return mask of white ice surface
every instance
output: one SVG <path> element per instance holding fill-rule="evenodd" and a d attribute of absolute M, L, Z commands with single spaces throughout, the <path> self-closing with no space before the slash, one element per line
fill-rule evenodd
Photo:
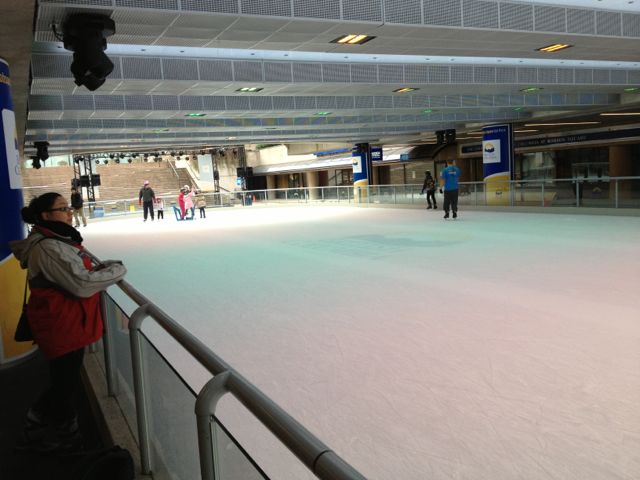
<path fill-rule="evenodd" d="M 443 221 L 441 211 L 329 207 L 208 209 L 208 219 L 177 223 L 174 219 L 143 223 L 140 217 L 91 223 L 83 232 L 86 246 L 101 258 L 122 258 L 129 269 L 127 280 L 179 321 L 368 478 L 384 480 L 460 479 L 479 480 L 605 480 L 640 479 L 640 217 L 577 216 L 462 211 L 459 221 Z M 272 454 L 252 427 L 230 412 L 228 421 L 268 473 L 278 472 L 281 454 Z M 177 369 L 198 389 L 207 379 L 191 362 L 176 354 Z M 302 478 L 298 471 L 274 478 Z"/>

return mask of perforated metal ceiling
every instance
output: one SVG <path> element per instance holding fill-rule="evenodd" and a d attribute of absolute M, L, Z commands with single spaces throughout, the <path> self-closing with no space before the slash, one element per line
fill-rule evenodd
<path fill-rule="evenodd" d="M 338 139 L 348 141 L 409 141 L 439 128 L 464 128 L 468 124 L 523 120 L 535 116 L 613 108 L 636 99 L 624 90 L 640 86 L 640 11 L 616 11 L 526 2 L 481 0 L 47 0 L 39 3 L 32 60 L 32 81 L 25 146 L 28 153 L 33 140 L 48 140 L 51 152 L 79 152 L 100 149 L 150 149 L 173 145 L 207 145 Z M 60 25 L 68 13 L 87 12 L 107 14 L 116 22 L 116 33 L 107 42 L 120 53 L 107 53 L 116 67 L 106 83 L 93 94 L 74 84 L 69 69 L 72 58 L 54 36 L 51 24 Z M 378 37 L 362 46 L 340 46 L 329 42 L 345 33 L 365 33 Z M 535 49 L 559 41 L 572 44 L 571 48 L 546 57 Z M 334 53 L 332 57 L 294 59 L 294 52 Z M 418 90 L 403 95 L 392 91 L 408 85 Z M 261 87 L 258 93 L 240 94 L 238 88 Z M 422 55 L 424 59 L 405 61 L 399 55 Z M 479 57 L 497 57 L 480 64 L 472 58 Z M 539 91 L 525 94 L 521 89 L 538 86 Z M 204 117 L 188 118 L 188 113 L 201 113 Z M 256 54 L 248 60 L 247 49 Z M 548 58 L 559 60 L 550 66 Z"/>

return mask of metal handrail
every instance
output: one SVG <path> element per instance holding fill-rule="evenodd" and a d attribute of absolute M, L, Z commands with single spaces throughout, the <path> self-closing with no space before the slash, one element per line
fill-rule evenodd
<path fill-rule="evenodd" d="M 158 324 L 214 376 L 225 374 L 224 386 L 226 391 L 232 394 L 267 428 L 312 472 L 321 480 L 367 480 L 362 475 L 268 397 L 192 334 L 126 281 L 122 280 L 115 284 L 132 300 L 139 306 L 131 316 L 129 326 L 132 336 L 132 346 L 137 339 L 142 321 L 149 316 Z M 143 473 L 150 473 L 150 456 L 148 450 L 148 428 L 143 414 L 142 423 L 138 417 L 141 454 Z M 132 359 L 134 363 L 134 372 L 141 368 L 140 360 L 133 350 Z M 136 404 L 141 408 L 145 401 L 140 397 L 136 388 Z M 203 468 L 202 480 L 216 478 Z M 105 358 L 105 364 L 108 368 L 111 364 L 110 359 Z M 202 403 L 197 403 L 196 410 L 202 411 Z M 101 262 L 98 258 L 89 253 L 97 264 Z M 201 465 L 205 465 L 208 459 L 201 459 Z M 207 385 L 199 394 L 206 394 Z M 216 402 L 215 394 L 210 401 Z M 210 406 L 211 410 L 215 409 L 215 404 Z M 200 451 L 213 451 L 201 448 Z M 107 348 L 104 355 L 108 355 Z"/>
<path fill-rule="evenodd" d="M 172 161 L 170 160 L 169 159 L 168 163 L 177 179 L 179 180 L 179 175 L 176 170 L 174 166 Z"/>

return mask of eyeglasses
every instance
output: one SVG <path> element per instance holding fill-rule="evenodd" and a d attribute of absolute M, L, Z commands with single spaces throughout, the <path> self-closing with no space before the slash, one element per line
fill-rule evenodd
<path fill-rule="evenodd" d="M 59 211 L 64 213 L 69 212 L 71 212 L 75 209 L 72 207 L 61 207 L 57 208 L 54 208 L 46 210 L 49 212 Z"/>

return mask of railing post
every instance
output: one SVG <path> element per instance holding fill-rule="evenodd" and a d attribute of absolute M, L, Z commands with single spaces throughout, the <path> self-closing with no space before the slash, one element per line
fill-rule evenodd
<path fill-rule="evenodd" d="M 129 323 L 132 366 L 136 408 L 142 474 L 147 475 L 151 473 L 151 461 L 149 431 L 148 414 L 145 383 L 145 379 L 142 354 L 142 341 L 140 329 L 142 322 L 147 315 L 149 304 L 144 304 L 137 308 L 130 317 Z"/>
<path fill-rule="evenodd" d="M 321 200 L 324 204 L 324 187 L 321 187 Z"/>
<path fill-rule="evenodd" d="M 116 396 L 119 392 L 117 381 L 115 363 L 115 354 L 112 340 L 115 336 L 111 319 L 107 314 L 107 296 L 106 292 L 102 292 L 100 296 L 101 311 L 105 330 L 105 333 L 103 337 L 104 358 L 106 373 L 107 389 L 108 395 L 112 397 Z"/>
<path fill-rule="evenodd" d="M 510 189 L 510 206 L 513 208 L 515 205 L 515 191 L 516 185 L 515 181 L 511 181 L 510 179 L 509 183 Z"/>
<path fill-rule="evenodd" d="M 198 394 L 195 405 L 195 411 L 197 423 L 199 455 L 200 459 L 201 475 L 202 480 L 218 480 L 222 479 L 219 467 L 219 458 L 215 428 L 215 411 L 217 403 L 222 396 L 228 392 L 226 385 L 231 373 L 227 371 L 217 375 L 207 382 Z"/>
<path fill-rule="evenodd" d="M 580 184 L 576 178 L 575 182 L 576 188 L 576 207 L 580 207 Z"/>
<path fill-rule="evenodd" d="M 615 194 L 614 198 L 615 200 L 615 204 L 614 204 L 616 209 L 619 208 L 619 183 L 618 179 L 615 179 L 615 186 L 614 190 Z"/>
<path fill-rule="evenodd" d="M 541 185 L 541 197 L 542 207 L 545 207 L 545 201 L 544 194 L 545 196 L 544 180 Z"/>
<path fill-rule="evenodd" d="M 288 203 L 288 189 L 285 189 L 285 199 Z"/>
<path fill-rule="evenodd" d="M 477 206 L 478 204 L 477 187 L 477 183 L 474 183 L 474 206 Z"/>

